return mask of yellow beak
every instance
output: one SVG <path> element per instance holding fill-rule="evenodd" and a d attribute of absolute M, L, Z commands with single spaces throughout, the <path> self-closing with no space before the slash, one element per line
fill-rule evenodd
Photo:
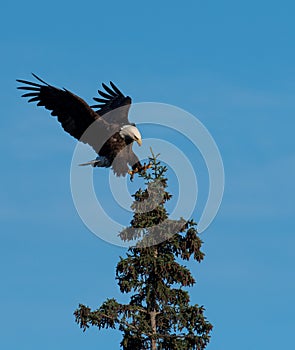
<path fill-rule="evenodd" d="M 140 147 L 142 145 L 142 141 L 143 140 L 139 139 L 135 142 L 137 142 Z"/>

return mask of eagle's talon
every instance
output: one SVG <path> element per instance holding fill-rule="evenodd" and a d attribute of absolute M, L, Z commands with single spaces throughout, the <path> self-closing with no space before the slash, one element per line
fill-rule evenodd
<path fill-rule="evenodd" d="M 146 172 L 146 170 L 152 167 L 152 163 L 146 164 L 145 162 L 144 165 L 139 168 L 137 167 L 131 170 L 128 170 L 127 172 L 130 176 L 130 180 L 133 181 L 134 176 L 136 173 L 140 173 L 141 174 L 145 172 Z"/>
<path fill-rule="evenodd" d="M 133 181 L 134 175 L 138 170 L 136 170 L 137 168 L 133 170 L 128 170 L 128 174 L 130 175 L 130 181 Z"/>
<path fill-rule="evenodd" d="M 146 164 L 145 162 L 141 169 L 141 172 L 146 172 L 146 170 L 152 167 L 152 163 L 150 163 L 146 165 Z"/>

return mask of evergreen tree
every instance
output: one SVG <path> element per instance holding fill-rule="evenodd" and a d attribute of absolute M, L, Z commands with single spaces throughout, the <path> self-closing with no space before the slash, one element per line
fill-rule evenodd
<path fill-rule="evenodd" d="M 77 322 L 84 331 L 91 326 L 96 326 L 100 328 L 116 328 L 123 332 L 123 338 L 120 345 L 125 350 L 153 349 L 182 350 L 194 349 L 201 350 L 205 348 L 210 339 L 210 332 L 213 326 L 205 319 L 203 306 L 189 304 L 190 300 L 188 292 L 182 288 L 195 285 L 195 280 L 187 267 L 181 265 L 179 261 L 193 259 L 200 263 L 204 256 L 200 249 L 202 242 L 198 236 L 195 222 L 182 220 L 170 220 L 164 205 L 172 196 L 166 191 L 167 185 L 165 174 L 168 169 L 157 160 L 157 156 L 150 157 L 151 165 L 151 171 L 139 175 L 145 180 L 146 189 L 140 189 L 133 195 L 134 199 L 132 206 L 134 213 L 130 226 L 126 228 L 119 234 L 122 240 L 127 241 L 137 240 L 134 246 L 130 247 L 125 258 L 121 257 L 116 269 L 116 276 L 121 293 L 131 293 L 129 304 L 122 304 L 113 299 L 107 299 L 98 309 L 93 311 L 88 307 L 81 304 L 74 314 Z"/>

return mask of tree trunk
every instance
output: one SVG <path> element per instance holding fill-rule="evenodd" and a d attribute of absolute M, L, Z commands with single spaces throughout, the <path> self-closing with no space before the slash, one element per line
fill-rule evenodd
<path fill-rule="evenodd" d="M 156 324 L 156 317 L 157 313 L 155 310 L 150 312 L 151 323 L 152 333 L 153 335 L 157 333 Z M 155 338 L 152 338 L 151 341 L 151 348 L 152 350 L 156 350 L 157 348 L 157 343 Z"/>

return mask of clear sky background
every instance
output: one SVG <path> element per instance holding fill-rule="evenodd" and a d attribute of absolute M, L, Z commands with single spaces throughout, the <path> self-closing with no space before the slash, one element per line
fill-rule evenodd
<path fill-rule="evenodd" d="M 16 89 L 16 78 L 29 79 L 32 71 L 53 84 L 66 87 L 90 102 L 101 82 L 115 81 L 124 92 L 132 96 L 134 102 L 154 101 L 176 105 L 197 116 L 210 131 L 218 145 L 223 158 L 226 176 L 225 196 L 220 211 L 213 223 L 202 235 L 206 257 L 202 265 L 190 264 L 198 283 L 191 290 L 192 302 L 205 305 L 207 318 L 215 326 L 208 350 L 289 349 L 294 345 L 295 310 L 294 247 L 294 180 L 295 176 L 294 117 L 295 108 L 294 97 L 295 79 L 294 16 L 295 6 L 293 1 L 198 1 L 115 1 L 111 2 L 89 1 L 6 1 L 1 7 L 0 35 L 1 39 L 1 231 L 0 236 L 1 288 L 0 347 L 7 350 L 30 349 L 119 349 L 120 332 L 109 330 L 98 332 L 96 328 L 83 333 L 74 322 L 73 312 L 80 302 L 95 308 L 109 296 L 124 302 L 128 299 L 120 294 L 113 276 L 119 255 L 124 256 L 126 250 L 104 242 L 88 231 L 78 216 L 71 197 L 69 172 L 75 141 L 65 133 L 47 111 L 27 104 Z M 107 175 L 103 170 L 94 176 L 98 190 L 100 178 Z M 122 213 L 123 220 L 127 226 L 131 217 Z M 189 144 L 182 150 L 191 155 Z M 171 192 L 174 188 L 175 175 L 172 175 Z M 152 137 L 153 130 L 146 130 L 146 135 Z"/>

